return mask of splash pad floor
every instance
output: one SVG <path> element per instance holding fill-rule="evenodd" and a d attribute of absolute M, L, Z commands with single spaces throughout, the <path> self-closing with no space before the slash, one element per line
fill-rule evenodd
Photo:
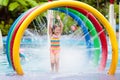
<path fill-rule="evenodd" d="M 106 72 L 102 72 L 101 73 L 99 72 L 100 73 L 96 72 L 92 73 L 94 72 L 90 73 L 92 72 L 86 73 L 49 73 L 51 72 L 47 73 L 34 72 L 24 73 L 26 74 L 22 76 L 18 76 L 18 75 L 14 73 L 15 74 L 11 73 L 13 74 L 9 73 L 11 74 L 1 74 L 0 77 L 1 80 L 119 80 L 120 78 L 120 70 L 117 70 L 116 74 L 112 76 L 111 75 L 107 75 Z"/>

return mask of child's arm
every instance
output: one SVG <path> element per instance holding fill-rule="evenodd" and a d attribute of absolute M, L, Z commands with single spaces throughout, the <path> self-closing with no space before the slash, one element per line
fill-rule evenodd
<path fill-rule="evenodd" d="M 49 34 L 51 37 L 52 33 L 52 27 L 53 23 L 52 25 L 53 20 L 53 16 L 51 14 L 50 16 L 50 20 L 48 25 L 49 29 Z"/>
<path fill-rule="evenodd" d="M 63 27 L 63 22 L 61 20 L 60 16 L 57 15 L 57 20 L 58 20 L 60 24 L 61 33 L 62 35 Z"/>

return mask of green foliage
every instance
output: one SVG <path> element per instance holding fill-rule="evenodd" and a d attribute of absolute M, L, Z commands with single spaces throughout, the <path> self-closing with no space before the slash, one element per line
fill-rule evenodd
<path fill-rule="evenodd" d="M 4 36 L 8 34 L 9 29 L 11 25 L 12 24 L 5 24 L 5 22 L 3 21 L 1 21 L 0 26 L 1 32 L 2 30 L 2 35 Z"/>
<path fill-rule="evenodd" d="M 2 33 L 4 36 L 7 35 L 8 32 L 11 25 L 12 25 L 13 21 L 14 20 L 22 13 L 31 8 L 32 7 L 37 6 L 38 5 L 37 0 L 0 0 L 0 13 L 2 13 L 2 15 L 0 15 L 0 28 L 2 32 Z"/>
<path fill-rule="evenodd" d="M 36 0 L 16 0 L 12 2 L 17 3 L 17 5 L 15 9 L 13 10 L 18 10 L 19 8 L 21 12 L 23 12 L 27 10 L 32 7 L 34 7 L 38 5 L 39 5 Z"/>
<path fill-rule="evenodd" d="M 25 0 L 27 4 L 28 3 L 31 7 L 34 7 L 38 5 L 38 3 L 34 0 Z"/>
<path fill-rule="evenodd" d="M 48 0 L 38 0 L 41 2 L 48 2 Z"/>
<path fill-rule="evenodd" d="M 0 0 L 0 5 L 3 6 L 7 6 L 9 2 L 9 0 Z"/>
<path fill-rule="evenodd" d="M 116 15 L 116 22 L 118 25 L 119 21 L 119 15 L 118 17 L 119 13 L 119 5 L 118 7 L 117 3 L 115 3 L 114 8 Z"/>
<path fill-rule="evenodd" d="M 10 3 L 9 8 L 8 6 L 9 11 L 13 11 L 20 6 L 17 2 L 12 2 L 14 3 Z"/>
<path fill-rule="evenodd" d="M 25 7 L 29 5 L 24 1 L 26 0 L 18 0 L 15 2 L 17 2 L 21 5 L 23 6 L 21 7 Z"/>

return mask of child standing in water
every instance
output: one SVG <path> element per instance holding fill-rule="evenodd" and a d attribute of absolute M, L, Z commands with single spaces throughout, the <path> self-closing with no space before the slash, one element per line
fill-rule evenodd
<path fill-rule="evenodd" d="M 58 21 L 60 25 L 54 24 L 52 24 L 53 20 L 53 16 L 51 14 L 50 19 L 49 28 L 50 42 L 50 55 L 51 65 L 52 73 L 53 71 L 58 72 L 59 68 L 59 60 L 60 46 L 60 39 L 62 32 L 63 28 L 63 24 L 61 20 L 60 16 L 57 15 L 56 18 Z"/>

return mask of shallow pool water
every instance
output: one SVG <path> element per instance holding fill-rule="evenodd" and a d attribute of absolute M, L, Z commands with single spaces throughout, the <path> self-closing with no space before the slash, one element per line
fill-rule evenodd
<path fill-rule="evenodd" d="M 78 73 L 78 74 L 74 76 L 76 76 L 80 73 L 81 74 L 85 74 L 81 76 L 83 76 L 87 74 L 92 73 L 98 72 L 99 74 L 98 66 L 99 68 L 99 63 L 97 66 L 93 65 L 92 61 L 92 57 L 95 50 L 92 46 L 93 49 L 90 49 L 86 48 L 86 45 L 84 41 L 82 42 L 81 40 L 81 42 L 73 40 L 67 40 L 63 39 L 61 42 L 60 62 L 60 66 L 59 71 L 60 75 L 57 76 L 61 76 L 62 76 L 62 72 L 64 74 L 66 73 L 67 75 L 72 73 L 72 74 L 76 73 L 74 74 Z M 21 58 L 21 64 L 23 69 L 25 73 L 31 75 L 31 73 L 35 73 L 37 75 L 36 73 L 39 73 L 41 75 L 45 75 L 40 73 L 46 73 L 45 77 L 46 75 L 50 76 L 51 69 L 50 66 L 50 60 L 49 45 L 47 44 L 47 40 L 40 40 L 43 42 L 38 46 L 37 47 L 33 46 L 29 47 L 24 44 L 24 46 L 22 43 L 21 47 L 23 50 L 24 55 L 25 53 L 26 58 L 25 60 Z M 3 74 L 11 76 L 15 73 L 9 66 L 8 62 L 7 61 L 6 54 L 4 54 L 0 53 L 0 75 L 4 75 Z M 104 73 L 105 74 L 109 68 L 111 61 L 111 48 L 109 48 L 109 52 L 108 57 L 107 66 Z M 120 63 L 118 63 L 118 67 L 117 71 L 120 71 L 119 66 L 120 68 Z M 67 79 L 65 80 L 69 80 L 69 77 L 64 77 Z M 61 80 L 56 78 L 52 80 Z M 99 62 L 100 64 L 101 57 L 100 55 L 100 59 Z M 61 77 L 59 78 L 63 79 Z M 19 78 L 15 79 L 17 80 Z M 27 80 L 25 77 L 24 80 L 26 79 Z M 72 80 L 72 77 L 71 78 Z"/>

